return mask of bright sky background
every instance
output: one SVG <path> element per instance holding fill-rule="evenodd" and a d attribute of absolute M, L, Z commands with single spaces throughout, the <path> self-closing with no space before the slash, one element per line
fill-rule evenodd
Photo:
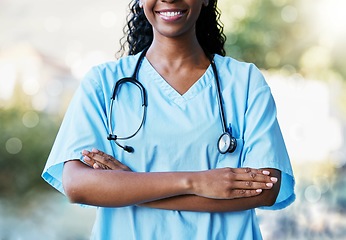
<path fill-rule="evenodd" d="M 114 54 L 119 48 L 119 40 L 122 36 L 122 28 L 125 23 L 125 14 L 127 10 L 127 1 L 101 0 L 97 1 L 91 0 L 76 0 L 72 1 L 62 0 L 37 0 L 33 1 L 25 0 L 0 0 L 0 51 L 5 52 L 13 48 L 18 47 L 18 44 L 31 44 L 41 52 L 49 56 L 61 59 L 69 66 L 73 68 L 76 75 L 80 77 L 88 66 L 107 60 L 114 59 Z M 80 70 L 76 70 L 79 66 Z"/>

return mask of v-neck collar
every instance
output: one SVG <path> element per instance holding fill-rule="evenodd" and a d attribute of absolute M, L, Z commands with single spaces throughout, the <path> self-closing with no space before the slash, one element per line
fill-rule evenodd
<path fill-rule="evenodd" d="M 142 64 L 141 68 L 145 71 L 151 81 L 154 81 L 165 94 L 168 99 L 178 105 L 180 105 L 193 98 L 199 94 L 203 89 L 210 85 L 214 77 L 213 70 L 210 64 L 203 75 L 182 95 L 178 92 L 160 75 L 146 58 L 144 58 Z"/>

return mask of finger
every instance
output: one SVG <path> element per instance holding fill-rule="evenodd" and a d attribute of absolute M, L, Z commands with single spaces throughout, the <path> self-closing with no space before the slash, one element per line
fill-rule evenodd
<path fill-rule="evenodd" d="M 232 172 L 242 174 L 246 173 L 250 173 L 261 174 L 269 176 L 270 174 L 270 172 L 266 170 L 257 169 L 246 167 L 244 168 L 231 168 Z"/>
<path fill-rule="evenodd" d="M 93 154 L 86 150 L 82 150 L 83 160 L 86 164 L 95 169 L 110 169 L 110 168 L 103 164 L 92 159 L 87 155 L 89 155 L 93 156 Z"/>
<path fill-rule="evenodd" d="M 235 189 L 244 189 L 248 190 L 267 189 L 271 189 L 274 185 L 274 183 L 270 182 L 265 183 L 261 182 L 245 181 L 235 181 L 234 183 L 233 181 L 232 188 Z"/>
<path fill-rule="evenodd" d="M 119 161 L 112 156 L 105 153 L 99 150 L 97 150 L 93 149 L 92 152 L 96 152 L 103 157 L 106 162 L 112 162 L 112 164 L 115 164 L 113 165 L 127 171 L 131 171 L 131 169 L 130 168 Z M 106 164 L 107 166 L 109 165 L 107 164 Z"/>
<path fill-rule="evenodd" d="M 82 150 L 82 152 L 81 152 L 83 156 L 86 156 L 91 153 L 87 150 Z"/>
<path fill-rule="evenodd" d="M 127 171 L 132 171 L 130 168 L 123 164 L 112 156 L 105 153 L 95 148 L 93 148 L 91 152 L 84 150 L 82 152 L 83 155 L 88 157 L 92 159 L 91 160 L 95 162 L 95 161 L 99 163 L 99 165 L 106 165 L 104 166 L 108 169 L 119 170 L 119 169 Z"/>
<path fill-rule="evenodd" d="M 91 156 L 92 159 L 103 165 L 107 166 L 107 168 L 115 170 L 120 168 L 120 169 L 128 171 L 131 171 L 131 169 L 110 155 L 107 154 L 99 150 L 95 149 L 93 149 L 92 152 L 90 152 L 88 156 Z"/>
<path fill-rule="evenodd" d="M 275 177 L 268 176 L 267 173 L 270 171 L 264 170 L 255 169 L 247 168 L 234 168 L 236 169 L 232 169 L 232 171 L 235 175 L 234 174 L 234 179 L 240 181 L 248 181 L 259 182 L 272 183 L 276 183 L 278 179 Z M 264 172 L 265 174 L 262 173 Z"/>
<path fill-rule="evenodd" d="M 262 189 L 251 190 L 241 189 L 235 189 L 237 190 L 232 190 L 230 194 L 232 197 L 230 198 L 238 198 L 253 197 L 258 195 L 262 193 Z"/>
<path fill-rule="evenodd" d="M 258 182 L 267 183 L 275 183 L 279 180 L 275 177 L 273 177 L 260 174 L 251 172 L 251 173 L 239 175 L 237 175 L 237 180 L 248 181 Z"/>
<path fill-rule="evenodd" d="M 92 159 L 92 160 L 97 161 L 103 164 L 107 165 L 116 163 L 117 161 L 116 159 L 109 155 L 108 155 L 101 151 L 93 149 L 94 150 L 90 152 L 85 156 L 87 156 Z"/>
<path fill-rule="evenodd" d="M 96 153 L 98 153 L 103 152 L 95 148 L 93 148 L 91 152 Z"/>
<path fill-rule="evenodd" d="M 84 162 L 91 167 L 93 167 L 94 161 L 89 158 L 88 156 L 84 156 L 83 159 Z"/>
<path fill-rule="evenodd" d="M 112 169 L 114 169 L 114 170 L 119 168 L 115 162 L 110 158 L 105 156 L 102 156 L 97 154 L 93 156 L 93 160 L 101 166 L 104 165 Z"/>
<path fill-rule="evenodd" d="M 87 157 L 93 158 L 98 155 L 104 156 L 102 155 L 106 154 L 101 151 L 97 149 L 93 148 L 92 151 L 84 150 L 82 151 L 82 155 L 85 156 L 89 156 Z"/>
<path fill-rule="evenodd" d="M 93 165 L 93 168 L 96 169 L 102 169 L 100 165 L 99 164 L 95 162 Z"/>

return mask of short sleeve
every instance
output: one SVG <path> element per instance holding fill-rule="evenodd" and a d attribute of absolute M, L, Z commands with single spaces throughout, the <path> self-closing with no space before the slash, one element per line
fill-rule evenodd
<path fill-rule="evenodd" d="M 269 87 L 266 83 L 263 77 L 258 70 L 257 74 L 257 88 L 250 89 L 245 116 L 244 146 L 243 149 L 243 167 L 262 168 L 272 168 L 280 170 L 282 174 L 282 176 L 280 191 L 275 204 L 269 207 L 263 207 L 263 209 L 280 209 L 285 207 L 292 203 L 295 199 L 294 188 L 294 177 L 289 157 L 277 118 L 275 103 Z"/>
<path fill-rule="evenodd" d="M 82 156 L 81 151 L 84 149 L 90 149 L 93 147 L 100 149 L 104 149 L 107 153 L 112 151 L 109 141 L 107 139 L 107 123 L 106 110 L 104 96 L 100 83 L 100 74 L 97 68 L 92 68 L 81 83 L 73 97 L 68 108 L 56 138 L 46 164 L 42 174 L 43 179 L 63 194 L 62 178 L 63 164 L 67 161 L 77 159 L 81 160 Z"/>

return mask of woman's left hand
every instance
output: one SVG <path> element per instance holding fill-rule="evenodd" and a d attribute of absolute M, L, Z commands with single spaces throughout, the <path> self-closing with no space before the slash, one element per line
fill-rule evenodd
<path fill-rule="evenodd" d="M 128 171 L 132 171 L 130 168 L 119 161 L 112 156 L 105 153 L 97 149 L 92 149 L 92 151 L 83 150 L 82 153 L 84 161 L 95 169 L 102 169 L 117 170 Z"/>

